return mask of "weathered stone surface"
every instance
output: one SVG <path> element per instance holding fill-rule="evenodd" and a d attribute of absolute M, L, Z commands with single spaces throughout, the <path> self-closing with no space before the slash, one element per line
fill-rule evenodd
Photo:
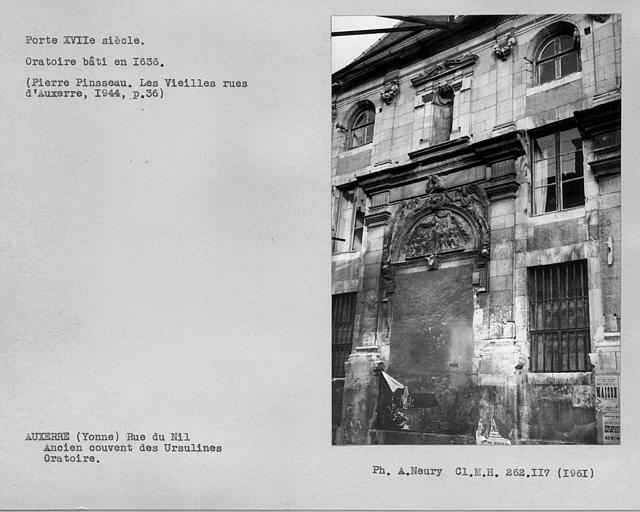
<path fill-rule="evenodd" d="M 333 157 L 333 183 L 339 187 L 358 185 L 369 198 L 368 244 L 361 257 L 334 263 L 334 290 L 358 289 L 359 338 L 353 344 L 376 346 L 390 373 L 416 393 L 436 393 L 438 407 L 405 411 L 412 431 L 366 430 L 375 424 L 372 380 L 359 354 L 350 367 L 358 379 L 346 382 L 342 443 L 419 444 L 464 444 L 473 440 L 478 427 L 486 432 L 495 423 L 500 438 L 515 444 L 556 444 L 595 443 L 604 421 L 594 410 L 594 375 L 619 375 L 619 347 L 605 330 L 605 315 L 620 315 L 621 253 L 621 176 L 602 168 L 607 162 L 613 124 L 619 125 L 619 117 L 608 115 L 619 102 L 620 38 L 618 14 L 602 25 L 582 15 L 511 17 L 508 28 L 497 17 L 488 29 L 468 37 L 454 32 L 441 38 L 442 46 L 404 47 L 397 94 L 388 108 L 380 98 L 388 71 L 382 55 L 349 70 L 344 80 L 354 83 L 337 94 L 337 111 L 345 113 L 353 103 L 368 98 L 380 105 L 371 147 L 345 153 L 338 131 L 334 130 Z M 535 374 L 529 367 L 529 268 L 587 259 L 591 342 L 590 353 L 595 371 Z M 532 138 L 557 129 L 576 125 L 582 136 L 585 206 L 532 216 Z M 580 30 L 581 71 L 541 85 L 536 84 L 535 51 L 553 34 L 574 34 L 574 26 Z M 438 85 L 420 73 L 464 52 L 467 47 L 479 53 L 476 63 L 443 76 L 454 90 L 452 110 L 439 119 L 433 103 Z M 444 193 L 454 194 L 462 186 L 483 190 L 478 216 L 459 199 L 449 214 L 441 212 Z M 508 29 L 519 33 L 512 60 L 501 62 L 491 53 L 496 33 Z M 462 214 L 471 227 L 475 218 L 483 219 L 475 228 L 482 241 L 481 248 L 465 230 L 429 229 L 446 219 L 459 221 Z M 447 235 L 443 245 L 434 234 Z M 413 86 L 410 79 L 422 76 Z"/>
<path fill-rule="evenodd" d="M 433 432 L 466 432 L 473 424 L 472 403 L 464 397 L 468 392 L 473 355 L 473 293 L 471 283 L 472 265 L 463 266 L 401 275 L 396 276 L 396 290 L 394 297 L 393 329 L 390 346 L 389 373 L 415 391 L 435 393 L 440 405 L 426 413 L 424 427 Z"/>
<path fill-rule="evenodd" d="M 378 392 L 378 383 L 379 375 L 373 371 L 378 366 L 379 356 L 377 349 L 373 347 L 367 350 L 356 350 L 349 358 L 347 365 L 347 376 L 345 380 L 342 404 L 342 420 L 336 434 L 336 443 L 341 444 L 367 444 L 369 440 L 369 431 L 374 423 Z"/>

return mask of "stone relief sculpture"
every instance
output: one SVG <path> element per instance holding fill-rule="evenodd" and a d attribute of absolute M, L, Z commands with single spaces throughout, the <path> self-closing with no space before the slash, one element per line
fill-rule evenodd
<path fill-rule="evenodd" d="M 458 215 L 449 210 L 438 210 L 433 214 L 426 216 L 413 230 L 405 244 L 404 251 L 407 259 L 463 249 L 473 242 L 473 235 L 468 223 Z"/>
<path fill-rule="evenodd" d="M 391 103 L 399 91 L 399 87 L 398 82 L 394 80 L 386 84 L 384 89 L 381 93 L 381 97 L 387 106 Z"/>
<path fill-rule="evenodd" d="M 420 198 L 414 198 L 404 201 L 385 230 L 382 259 L 380 301 L 378 324 L 383 339 L 388 339 L 391 330 L 393 297 L 395 289 L 394 281 L 397 264 L 402 262 L 400 255 L 405 258 L 424 257 L 427 269 L 436 271 L 440 267 L 441 257 L 456 251 L 465 252 L 478 250 L 478 264 L 483 264 L 489 253 L 489 227 L 487 222 L 488 200 L 485 191 L 476 185 L 467 185 L 456 189 L 446 190 L 445 178 L 435 175 L 427 177 L 426 190 L 428 194 Z M 416 217 L 424 216 L 416 223 Z"/>
<path fill-rule="evenodd" d="M 503 61 L 506 61 L 510 54 L 513 47 L 517 45 L 517 39 L 513 32 L 509 32 L 505 37 L 505 41 L 501 44 L 497 42 L 494 44 L 493 49 L 496 57 Z"/>
<path fill-rule="evenodd" d="M 429 193 L 438 192 L 442 191 L 446 189 L 446 182 L 445 178 L 437 175 L 431 175 L 427 177 L 426 184 L 426 192 Z"/>
<path fill-rule="evenodd" d="M 489 226 L 487 220 L 488 200 L 484 191 L 476 185 L 466 185 L 455 189 L 445 190 L 444 178 L 434 175 L 427 179 L 426 189 L 431 192 L 426 196 L 405 201 L 395 215 L 386 232 L 383 250 L 383 268 L 398 262 L 397 259 L 402 251 L 401 244 L 409 248 L 409 254 L 417 254 L 421 251 L 428 255 L 430 248 L 438 248 L 442 251 L 450 251 L 462 248 L 472 250 L 472 241 L 477 236 L 479 256 L 483 259 L 489 256 Z M 413 219 L 420 215 L 426 215 L 419 223 L 420 229 L 416 231 L 416 227 L 412 227 Z M 435 227 L 437 224 L 439 229 L 429 231 L 429 226 Z M 391 277 L 392 271 L 386 272 Z M 434 233 L 438 233 L 437 240 Z"/>

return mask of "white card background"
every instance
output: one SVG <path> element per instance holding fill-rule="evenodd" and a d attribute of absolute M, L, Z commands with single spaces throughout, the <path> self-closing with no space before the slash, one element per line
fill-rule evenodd
<path fill-rule="evenodd" d="M 458 446 L 331 446 L 330 327 L 330 16 L 336 14 L 422 14 L 532 12 L 534 5 L 524 2 L 426 4 L 418 1 L 292 2 L 283 1 L 0 1 L 0 503 L 0 508 L 316 508 L 363 509 L 637 508 L 638 403 L 635 394 L 635 367 L 640 358 L 634 337 L 637 278 L 637 145 L 634 134 L 639 36 L 630 2 L 537 2 L 535 12 L 624 12 L 623 214 L 624 244 L 622 444 L 617 446 L 475 448 Z M 44 463 L 41 443 L 24 441 L 28 432 L 140 433 L 186 432 L 197 442 L 224 446 L 220 454 L 100 453 L 100 464 Z M 170 91 L 165 99 L 136 102 L 109 98 L 83 101 L 25 98 L 26 77 L 120 77 L 166 77 L 248 81 L 248 87 Z M 25 65 L 26 56 L 136 56 L 160 57 L 163 70 L 34 69 Z M 594 479 L 466 479 L 454 476 L 455 467 L 551 467 L 594 468 Z M 137 35 L 145 47 L 87 48 L 25 45 L 25 35 Z M 371 473 L 372 465 L 445 467 L 441 479 L 382 479 Z"/>

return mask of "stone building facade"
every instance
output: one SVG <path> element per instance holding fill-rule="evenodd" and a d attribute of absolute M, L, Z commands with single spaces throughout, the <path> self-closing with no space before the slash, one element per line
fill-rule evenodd
<path fill-rule="evenodd" d="M 458 16 L 446 27 L 387 34 L 349 66 L 333 74 L 332 157 L 333 428 L 335 444 L 619 444 L 620 375 L 621 15 L 540 15 Z"/>

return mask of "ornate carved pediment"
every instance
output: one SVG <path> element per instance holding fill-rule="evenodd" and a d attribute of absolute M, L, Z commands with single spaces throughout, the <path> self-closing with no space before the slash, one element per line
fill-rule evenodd
<path fill-rule="evenodd" d="M 405 201 L 400 209 L 395 215 L 386 237 L 383 252 L 383 260 L 387 265 L 412 258 L 434 254 L 446 255 L 451 252 L 477 250 L 480 261 L 489 255 L 489 226 L 487 220 L 488 200 L 484 191 L 476 185 L 467 185 L 456 189 L 444 190 L 430 182 L 427 189 L 434 190 L 426 196 Z"/>
<path fill-rule="evenodd" d="M 474 54 L 468 54 L 459 58 L 453 59 L 447 59 L 440 63 L 425 70 L 411 80 L 413 86 L 417 87 L 429 81 L 437 80 L 446 75 L 454 72 L 460 69 L 474 65 L 478 59 L 478 56 Z"/>

